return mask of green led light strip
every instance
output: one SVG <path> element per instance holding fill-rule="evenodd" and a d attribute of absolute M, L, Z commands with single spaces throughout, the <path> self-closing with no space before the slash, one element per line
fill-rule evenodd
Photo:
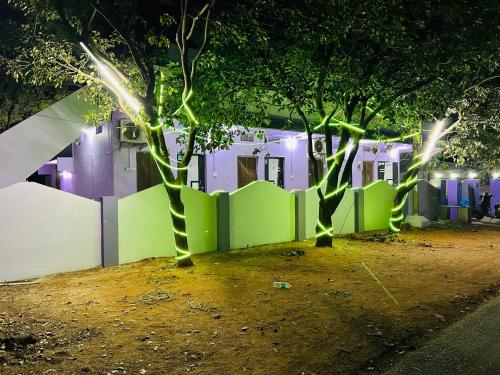
<path fill-rule="evenodd" d="M 176 246 L 175 245 L 176 252 L 181 254 L 183 255 L 177 256 L 176 255 L 176 259 L 177 261 L 185 259 L 190 257 L 192 253 L 190 253 L 190 252 L 180 248 Z"/>
<path fill-rule="evenodd" d="M 334 167 L 335 167 L 335 164 L 332 164 L 329 168 L 327 172 L 320 182 L 315 186 L 317 190 L 321 189 L 321 187 L 327 180 L 329 176 L 332 172 Z M 352 146 L 351 144 L 348 145 L 344 147 L 344 148 L 333 155 L 330 156 L 325 160 L 329 161 L 337 157 L 338 156 L 340 156 L 346 152 L 348 148 Z"/>
<path fill-rule="evenodd" d="M 350 124 L 340 120 L 334 119 L 333 118 L 329 125 L 332 126 L 341 126 L 353 131 L 354 132 L 362 134 L 365 133 L 365 129 L 360 128 L 357 126 L 355 126 L 360 124 Z"/>
<path fill-rule="evenodd" d="M 313 126 L 313 131 L 315 131 L 324 126 L 325 124 L 326 126 L 326 122 L 328 118 L 329 117 L 325 117 L 319 124 L 314 127 Z M 339 113 L 342 111 L 340 110 L 339 109 L 336 113 L 331 116 L 333 118 Z"/>
<path fill-rule="evenodd" d="M 376 180 L 374 181 L 362 188 L 364 190 L 376 184 L 380 181 L 382 180 Z"/>
<path fill-rule="evenodd" d="M 327 235 L 330 237 L 333 237 L 333 226 L 327 229 L 321 222 L 318 218 L 317 226 L 318 225 L 322 230 L 322 232 L 316 234 L 316 238 L 321 237 L 326 234 Z"/>
<path fill-rule="evenodd" d="M 410 171 L 419 167 L 425 163 L 422 159 L 421 161 L 419 161 L 413 164 L 409 167 L 407 171 Z"/>
<path fill-rule="evenodd" d="M 397 206 L 392 209 L 391 211 L 393 212 L 397 212 L 402 209 L 405 203 L 408 196 L 408 194 L 407 192 L 403 198 L 402 202 Z"/>
<path fill-rule="evenodd" d="M 395 141 L 403 140 L 414 137 L 420 134 L 420 131 L 416 131 L 416 132 L 403 136 L 399 137 L 396 137 L 381 141 L 381 142 L 385 143 L 390 142 L 397 142 Z"/>
<path fill-rule="evenodd" d="M 367 109 L 371 112 L 374 112 L 374 110 L 370 107 L 367 105 L 365 105 L 366 109 Z M 385 120 L 383 116 L 379 113 L 378 114 L 377 112 L 376 117 L 379 117 L 383 119 L 381 120 Z"/>
<path fill-rule="evenodd" d="M 185 215 L 181 214 L 174 209 L 170 206 L 170 210 L 171 214 L 172 214 L 176 217 L 181 219 L 185 219 L 186 217 Z"/>
<path fill-rule="evenodd" d="M 162 157 L 158 155 L 154 146 L 153 144 L 150 148 L 151 149 L 151 153 L 156 160 L 158 160 L 158 162 L 167 167 L 174 170 L 187 170 L 188 168 L 188 166 L 184 167 L 176 167 L 172 165 L 165 161 Z"/>
<path fill-rule="evenodd" d="M 160 84 L 160 90 L 158 108 L 158 117 L 161 117 L 163 108 L 164 100 L 164 95 L 163 97 L 164 89 L 164 83 Z M 161 80 L 163 83 L 163 72 L 160 72 Z"/>
<path fill-rule="evenodd" d="M 174 227 L 173 229 L 175 233 L 179 235 L 187 238 L 187 233 L 182 231 L 178 230 Z"/>
<path fill-rule="evenodd" d="M 157 165 L 157 168 L 160 173 L 163 183 L 168 187 L 174 189 L 182 189 L 182 185 L 170 183 L 166 178 L 163 172 L 158 163 L 160 162 L 156 154 L 152 152 L 153 159 Z M 188 258 L 191 254 L 189 251 L 182 249 L 176 245 L 175 246 L 176 254 L 182 254 L 175 257 L 176 261 Z M 169 202 L 169 209 L 172 215 L 180 219 L 185 220 L 186 216 L 178 212 L 172 207 Z M 174 233 L 187 238 L 187 233 L 179 230 L 175 227 L 173 220 L 172 221 L 172 228 Z M 154 146 L 148 143 L 151 150 L 154 151 Z"/>
<path fill-rule="evenodd" d="M 346 182 L 335 190 L 329 193 L 324 196 L 324 199 L 328 199 L 336 195 L 341 192 L 348 187 L 348 183 Z"/>
<path fill-rule="evenodd" d="M 330 156 L 325 159 L 328 161 L 329 161 L 336 158 L 336 157 L 341 155 L 345 153 L 349 148 L 350 147 L 352 147 L 352 144 L 349 144 L 344 147 L 344 148 L 340 150 L 336 153 L 335 154 Z"/>
<path fill-rule="evenodd" d="M 389 229 L 390 227 L 391 231 L 396 232 L 400 232 L 400 229 L 394 226 L 390 220 L 389 223 Z"/>
<path fill-rule="evenodd" d="M 188 114 L 189 119 L 195 123 L 198 126 L 199 122 L 196 118 L 193 112 L 189 106 L 188 103 L 193 93 L 193 90 L 190 90 L 188 94 L 185 97 L 183 93 L 182 101 L 182 105 L 174 112 L 174 116 L 176 114 L 183 108 L 185 109 L 187 114 Z"/>
<path fill-rule="evenodd" d="M 390 221 L 392 222 L 396 222 L 401 221 L 404 217 L 403 213 L 402 215 L 401 213 L 400 215 L 394 218 L 395 217 L 391 217 Z"/>
<path fill-rule="evenodd" d="M 417 176 L 413 176 L 415 177 L 411 178 L 407 181 L 398 185 L 396 188 L 396 190 L 398 190 L 404 187 L 406 187 L 416 182 L 418 178 Z"/>

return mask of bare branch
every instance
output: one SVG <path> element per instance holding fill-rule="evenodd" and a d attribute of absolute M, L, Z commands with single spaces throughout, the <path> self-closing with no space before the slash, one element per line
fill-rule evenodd
<path fill-rule="evenodd" d="M 208 39 L 208 25 L 210 17 L 211 9 L 211 3 L 208 10 L 206 18 L 204 27 L 204 31 L 203 42 L 198 51 L 196 55 L 193 59 L 191 63 L 191 71 L 190 76 L 191 80 L 193 79 L 195 70 L 196 68 L 196 63 L 206 46 Z"/>
<path fill-rule="evenodd" d="M 464 94 L 465 93 L 479 86 L 488 81 L 498 78 L 500 78 L 500 75 L 496 75 L 485 79 L 474 85 L 464 90 Z"/>
<path fill-rule="evenodd" d="M 198 20 L 203 14 L 210 6 L 210 5 L 208 2 L 193 19 L 190 30 L 187 36 L 186 35 L 186 40 L 190 40 L 192 36 L 195 29 L 196 23 Z"/>

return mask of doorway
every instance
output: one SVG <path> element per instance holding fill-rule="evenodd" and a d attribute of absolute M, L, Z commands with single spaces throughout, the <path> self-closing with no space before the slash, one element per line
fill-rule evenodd
<path fill-rule="evenodd" d="M 265 157 L 265 181 L 269 181 L 282 188 L 284 188 L 284 157 Z"/>
<path fill-rule="evenodd" d="M 314 176 L 314 171 L 313 167 L 314 165 L 314 161 L 312 161 L 309 157 L 308 162 L 308 186 L 311 187 L 316 185 L 316 182 Z M 323 163 L 323 159 L 317 157 L 316 156 L 315 161 L 318 167 L 319 173 L 319 179 L 322 180 L 324 172 Z"/>
<path fill-rule="evenodd" d="M 188 166 L 187 176 L 187 180 L 186 184 L 190 187 L 197 190 L 205 192 L 206 190 L 205 165 L 205 155 L 199 154 L 193 154 L 190 162 Z"/>
<path fill-rule="evenodd" d="M 237 156 L 237 168 L 238 188 L 245 186 L 250 183 L 257 180 L 257 158 L 250 156 Z"/>
<path fill-rule="evenodd" d="M 378 164 L 377 168 L 378 172 L 378 179 L 387 181 L 390 185 L 397 185 L 398 181 L 398 163 L 387 161 L 379 161 Z"/>
<path fill-rule="evenodd" d="M 374 161 L 363 161 L 362 181 L 362 186 L 365 186 L 372 182 L 374 173 L 373 172 L 374 165 Z"/>

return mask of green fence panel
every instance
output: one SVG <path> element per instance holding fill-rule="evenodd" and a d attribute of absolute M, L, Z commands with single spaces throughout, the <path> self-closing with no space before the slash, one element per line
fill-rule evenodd
<path fill-rule="evenodd" d="M 370 184 L 363 188 L 364 200 L 364 207 L 363 211 L 364 217 L 364 231 L 380 230 L 387 229 L 391 213 L 394 198 L 396 194 L 396 189 L 385 181 L 379 180 Z"/>
<path fill-rule="evenodd" d="M 184 187 L 181 194 L 182 201 L 184 201 L 186 218 L 186 228 L 188 236 L 188 244 L 189 248 L 192 253 L 203 253 L 217 250 L 217 198 L 189 187 Z"/>
<path fill-rule="evenodd" d="M 354 194 L 352 190 L 348 189 L 345 193 L 336 211 L 332 216 L 333 234 L 346 234 L 355 232 L 355 217 Z M 319 200 L 315 187 L 306 190 L 306 208 L 305 212 L 306 218 L 306 238 L 314 238 L 316 233 L 316 226 L 318 218 Z"/>
<path fill-rule="evenodd" d="M 146 258 L 171 256 L 175 256 L 175 245 L 171 219 L 169 213 L 169 202 L 164 188 L 161 184 L 150 188 L 118 200 L 118 228 L 119 250 L 119 263 L 122 264 L 141 260 Z"/>
<path fill-rule="evenodd" d="M 336 210 L 332 216 L 333 234 L 347 234 L 355 232 L 355 194 L 353 190 L 347 189 L 339 205 Z"/>
<path fill-rule="evenodd" d="M 295 236 L 295 199 L 294 195 L 278 187 L 271 182 L 263 181 L 255 181 L 231 193 L 229 197 L 230 203 L 230 238 L 231 248 L 240 248 L 266 244 L 290 241 L 294 240 Z"/>
<path fill-rule="evenodd" d="M 172 227 L 172 222 L 169 211 L 169 201 L 163 185 L 157 185 L 150 188 L 121 199 L 118 202 L 119 260 L 120 264 L 131 262 L 153 257 L 175 256 L 175 242 Z M 188 245 L 192 253 L 199 253 L 217 250 L 217 237 L 216 198 L 188 187 L 184 187 L 181 194 L 185 207 L 186 221 L 186 229 L 188 236 Z"/>

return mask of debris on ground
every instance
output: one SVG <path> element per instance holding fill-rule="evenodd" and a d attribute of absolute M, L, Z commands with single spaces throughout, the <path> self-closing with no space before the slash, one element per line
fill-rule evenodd
<path fill-rule="evenodd" d="M 342 298 L 351 298 L 352 296 L 352 292 L 348 291 L 338 290 L 334 290 L 324 293 L 327 295 L 331 295 Z"/>
<path fill-rule="evenodd" d="M 292 287 L 293 286 L 289 283 L 284 281 L 277 281 L 273 282 L 273 288 L 287 289 Z"/>
<path fill-rule="evenodd" d="M 148 305 L 152 305 L 157 303 L 161 301 L 164 301 L 171 300 L 173 293 L 169 291 L 165 290 L 155 290 L 155 291 L 143 294 L 138 297 L 138 301 L 144 304 Z"/>
<path fill-rule="evenodd" d="M 383 233 L 379 233 L 357 234 L 349 234 L 345 236 L 347 238 L 351 240 L 357 240 L 371 242 L 390 243 L 388 242 L 405 243 L 405 240 L 401 238 L 399 233 L 395 233 L 381 232 Z"/>
<path fill-rule="evenodd" d="M 440 220 L 436 222 L 431 222 L 431 226 L 430 226 L 425 230 L 445 229 L 449 229 L 457 231 L 464 231 L 477 232 L 478 228 L 475 226 L 469 223 L 465 223 L 457 220 Z"/>
<path fill-rule="evenodd" d="M 306 252 L 305 250 L 295 249 L 286 249 L 288 250 L 284 250 L 282 253 L 283 256 L 302 256 L 306 254 Z"/>

